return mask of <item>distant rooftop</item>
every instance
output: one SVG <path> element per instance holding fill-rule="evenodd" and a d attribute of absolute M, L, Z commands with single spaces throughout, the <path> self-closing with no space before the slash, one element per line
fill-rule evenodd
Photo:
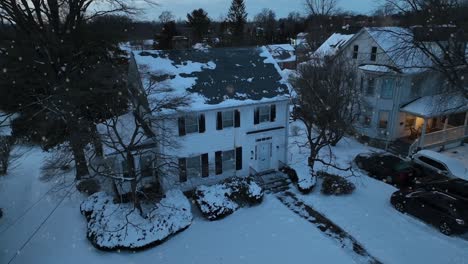
<path fill-rule="evenodd" d="M 325 56 L 332 56 L 336 54 L 340 48 L 341 48 L 355 35 L 353 34 L 346 35 L 338 33 L 334 33 L 314 52 L 314 56 L 322 57 Z"/>
<path fill-rule="evenodd" d="M 256 102 L 267 102 L 287 99 L 289 91 L 287 82 L 281 75 L 279 66 L 265 47 L 253 48 L 227 48 L 205 49 L 172 50 L 160 51 L 153 50 L 145 51 L 134 51 L 133 55 L 141 77 L 142 84 L 145 89 L 152 85 L 148 97 L 150 105 L 155 101 L 159 101 L 169 97 L 186 96 L 191 99 L 191 106 L 187 109 L 180 109 L 193 111 L 204 110 L 241 105 Z"/>

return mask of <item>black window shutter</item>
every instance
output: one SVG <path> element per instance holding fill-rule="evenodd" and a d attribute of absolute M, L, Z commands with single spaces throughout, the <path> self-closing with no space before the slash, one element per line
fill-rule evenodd
<path fill-rule="evenodd" d="M 235 112 L 235 127 L 240 127 L 240 111 L 236 109 Z"/>
<path fill-rule="evenodd" d="M 179 132 L 179 136 L 184 136 L 186 134 L 185 127 L 185 118 L 183 117 L 179 117 L 178 120 L 178 126 Z"/>
<path fill-rule="evenodd" d="M 271 105 L 270 114 L 270 121 L 273 122 L 276 120 L 276 105 L 274 104 Z"/>
<path fill-rule="evenodd" d="M 219 151 L 215 152 L 215 171 L 216 175 L 222 174 L 222 151 Z"/>
<path fill-rule="evenodd" d="M 242 170 L 242 147 L 237 147 L 236 150 L 236 170 Z"/>
<path fill-rule="evenodd" d="M 259 108 L 255 108 L 254 115 L 254 124 L 259 124 Z"/>
<path fill-rule="evenodd" d="M 199 133 L 204 133 L 206 129 L 205 124 L 205 118 L 204 114 L 200 114 L 199 117 Z"/>
<path fill-rule="evenodd" d="M 186 159 L 184 158 L 179 158 L 179 178 L 180 182 L 186 182 L 187 180 L 186 162 Z"/>
<path fill-rule="evenodd" d="M 202 165 L 202 177 L 208 177 L 209 175 L 209 167 L 208 158 L 208 154 L 206 153 L 207 154 L 203 154 L 201 155 Z"/>
<path fill-rule="evenodd" d="M 217 112 L 217 119 L 216 128 L 217 130 L 221 130 L 223 129 L 222 122 L 222 112 Z"/>

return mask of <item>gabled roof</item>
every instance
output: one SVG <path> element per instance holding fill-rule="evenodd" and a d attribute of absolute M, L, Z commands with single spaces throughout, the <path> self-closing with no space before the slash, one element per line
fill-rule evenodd
<path fill-rule="evenodd" d="M 140 75 L 143 88 L 152 87 L 147 95 L 150 105 L 155 101 L 160 101 L 170 97 L 184 96 L 189 98 L 191 102 L 190 106 L 179 110 L 186 111 L 199 111 L 254 103 L 286 100 L 289 92 L 287 81 L 280 74 L 281 70 L 271 55 L 265 47 L 256 48 L 226 48 L 179 50 L 132 52 Z"/>
<path fill-rule="evenodd" d="M 442 116 L 450 114 L 464 112 L 468 111 L 468 99 L 461 93 L 452 93 L 450 94 L 441 94 L 429 96 L 424 96 L 409 103 L 403 106 L 400 111 L 404 112 L 409 113 L 416 116 L 428 118 Z"/>
<path fill-rule="evenodd" d="M 314 56 L 320 57 L 327 56 L 331 56 L 336 55 L 339 50 L 346 45 L 346 44 L 354 35 L 355 34 L 351 34 L 347 35 L 338 33 L 334 33 L 314 52 Z"/>
<path fill-rule="evenodd" d="M 414 36 L 412 30 L 408 28 L 398 27 L 365 27 L 352 37 L 350 40 L 346 42 L 345 46 L 350 45 L 353 41 L 366 32 L 369 34 L 369 35 L 390 59 L 394 65 L 388 65 L 395 67 L 404 73 L 415 73 L 422 72 L 432 65 L 431 59 L 420 49 L 413 45 Z M 433 49 L 436 49 L 435 45 Z"/>

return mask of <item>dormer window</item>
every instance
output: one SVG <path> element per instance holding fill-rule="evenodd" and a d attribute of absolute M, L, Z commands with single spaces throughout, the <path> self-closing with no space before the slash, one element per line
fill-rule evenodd
<path fill-rule="evenodd" d="M 371 52 L 370 60 L 372 61 L 376 61 L 377 57 L 377 47 L 372 47 Z"/>

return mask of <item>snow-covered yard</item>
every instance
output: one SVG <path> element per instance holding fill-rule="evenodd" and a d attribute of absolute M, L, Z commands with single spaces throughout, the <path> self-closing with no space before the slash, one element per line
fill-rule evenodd
<path fill-rule="evenodd" d="M 366 176 L 361 172 L 357 172 L 358 177 L 353 177 L 349 179 L 357 185 L 354 193 L 348 196 L 323 196 L 318 187 L 310 195 L 302 195 L 298 194 L 298 198 L 318 211 L 345 230 L 364 246 L 369 253 L 384 263 L 468 263 L 468 241 L 461 237 L 448 237 L 439 233 L 438 229 L 428 225 L 416 218 L 397 212 L 389 202 L 391 194 L 397 189 L 389 185 Z M 372 151 L 373 149 L 363 145 L 351 138 L 344 138 L 333 150 L 337 164 L 344 166 L 348 165 L 358 153 Z M 303 141 L 303 136 L 291 137 L 290 155 L 292 162 L 296 168 L 304 167 L 308 154 L 306 149 L 301 149 L 293 143 L 297 141 Z M 340 172 L 331 168 L 325 168 L 320 165 L 316 165 L 318 170 L 322 169 L 339 174 Z M 463 159 L 464 155 L 457 155 Z M 296 123 L 294 125 L 301 126 Z"/>
<path fill-rule="evenodd" d="M 0 207 L 5 208 L 5 216 L 0 221 L 0 263 L 87 263 L 256 263 L 302 263 L 306 262 L 353 263 L 352 258 L 333 240 L 325 236 L 315 227 L 292 212 L 271 195 L 267 195 L 260 205 L 250 208 L 241 208 L 234 214 L 224 219 L 214 222 L 206 221 L 195 208 L 193 224 L 186 230 L 158 246 L 147 250 L 135 253 L 122 251 L 113 253 L 99 251 L 93 247 L 86 237 L 86 220 L 80 213 L 80 204 L 84 196 L 72 188 L 69 194 L 67 188 L 45 194 L 54 183 L 44 183 L 39 180 L 39 168 L 45 155 L 37 149 L 33 149 L 19 161 L 17 166 L 6 177 L 0 178 Z"/>

